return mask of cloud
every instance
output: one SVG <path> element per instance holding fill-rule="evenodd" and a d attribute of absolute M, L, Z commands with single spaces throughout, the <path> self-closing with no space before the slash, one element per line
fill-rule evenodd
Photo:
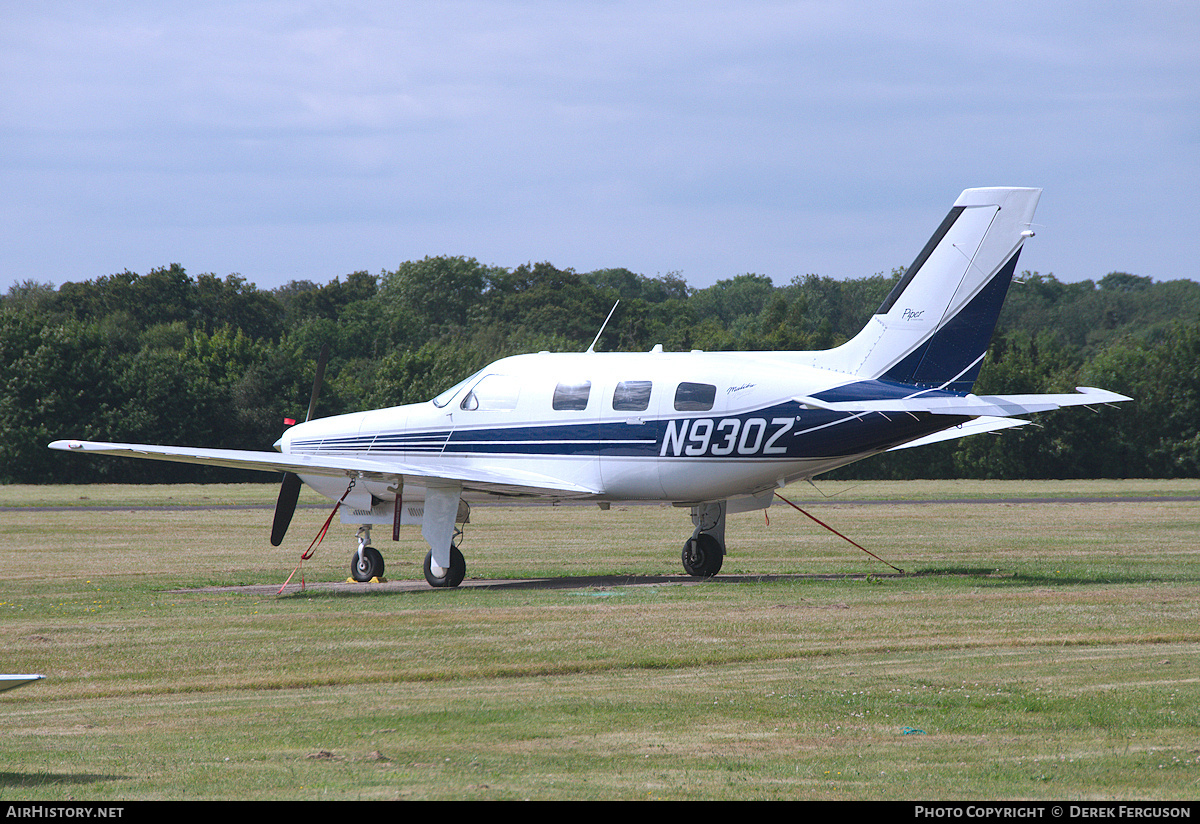
<path fill-rule="evenodd" d="M 650 275 L 679 270 L 696 286 L 751 270 L 784 282 L 796 274 L 861 276 L 907 264 L 960 190 L 973 185 L 1039 185 L 1047 189 L 1039 216 L 1051 223 L 1021 261 L 1072 280 L 1122 268 L 1159 278 L 1194 276 L 1199 221 L 1187 193 L 1196 182 L 1200 13 L 1183 3 L 1129 8 L 1084 2 L 1029 8 L 997 3 L 584 3 L 510 2 L 117 4 L 69 2 L 14 7 L 0 36 L 5 71 L 0 78 L 0 172 L 8 197 L 0 212 L 9 283 L 29 278 L 59 282 L 179 262 L 192 271 L 239 272 L 267 288 L 297 276 L 322 281 L 360 268 L 374 271 L 429 254 L 463 254 L 508 267 L 543 258 L 578 270 L 621 265 Z"/>

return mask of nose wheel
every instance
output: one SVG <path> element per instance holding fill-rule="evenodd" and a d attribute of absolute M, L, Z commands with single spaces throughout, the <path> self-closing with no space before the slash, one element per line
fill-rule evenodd
<path fill-rule="evenodd" d="M 351 559 L 351 577 L 358 582 L 367 582 L 374 578 L 382 578 L 385 566 L 382 554 L 373 547 L 365 546 Z"/>
<path fill-rule="evenodd" d="M 357 552 L 352 556 L 350 565 L 351 577 L 357 582 L 368 582 L 375 578 L 383 578 L 385 565 L 382 554 L 376 549 L 370 545 L 370 525 L 364 525 L 359 528 L 357 537 L 358 547 Z"/>

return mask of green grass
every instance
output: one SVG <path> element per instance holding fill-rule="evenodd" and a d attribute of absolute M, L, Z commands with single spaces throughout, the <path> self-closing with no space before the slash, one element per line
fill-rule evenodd
<path fill-rule="evenodd" d="M 1200 496 L 1200 479 L 1128 479 L 1121 480 L 982 481 L 964 480 L 948 482 L 872 481 L 819 481 L 812 485 L 801 482 L 784 491 L 793 500 L 823 500 L 827 496 L 830 503 L 870 500 L 922 500 L 1043 497 L 1065 498 L 1138 496 L 1155 497 Z M 222 505 L 250 505 L 273 506 L 278 492 L 277 484 L 137 485 L 126 484 L 45 486 L 13 484 L 0 486 L 0 507 L 34 507 L 89 506 L 93 507 L 170 505 L 187 506 Z M 311 504 L 324 503 L 324 499 L 305 487 L 301 502 Z"/>
<path fill-rule="evenodd" d="M 1177 482 L 1090 482 L 1086 489 L 1059 484 L 1057 497 L 1156 496 L 1147 503 L 868 503 L 970 497 L 1018 499 L 1049 496 L 1055 485 L 1001 484 L 968 489 L 959 484 L 871 485 L 804 508 L 910 574 L 903 577 L 785 507 L 730 517 L 725 575 L 763 575 L 762 580 L 586 579 L 582 576 L 673 576 L 689 526 L 686 510 L 654 506 L 475 509 L 464 543 L 469 578 L 580 577 L 579 586 L 395 591 L 364 585 L 347 592 L 293 586 L 281 597 L 196 589 L 208 585 L 283 584 L 328 511 L 302 508 L 282 549 L 268 547 L 269 509 L 178 511 L 45 510 L 82 497 L 100 507 L 119 506 L 126 494 L 144 502 L 272 503 L 271 487 L 0 487 L 0 505 L 26 508 L 0 514 L 0 639 L 4 672 L 44 672 L 46 681 L 1 695 L 0 797 L 4 800 L 263 799 L 1196 799 L 1200 792 L 1200 507 L 1177 497 L 1195 494 L 1200 485 Z M 303 571 L 307 582 L 345 580 L 354 528 L 337 525 Z M 396 545 L 376 531 L 392 579 L 420 579 L 423 547 L 414 528 Z M 813 500 L 811 486 L 784 494 Z"/>

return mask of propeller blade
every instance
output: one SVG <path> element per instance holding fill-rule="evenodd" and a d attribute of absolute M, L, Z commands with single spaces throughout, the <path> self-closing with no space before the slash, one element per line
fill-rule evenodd
<path fill-rule="evenodd" d="M 324 344 L 319 355 L 316 370 L 306 421 L 310 420 L 314 417 L 316 405 L 319 393 L 322 386 L 325 370 L 329 357 L 329 348 L 328 344 Z"/>
<path fill-rule="evenodd" d="M 300 477 L 293 473 L 285 473 L 278 497 L 273 521 L 270 541 L 273 546 L 278 546 L 282 543 L 294 514 L 302 484 Z M 314 416 L 318 397 L 323 383 L 324 375 L 329 356 L 329 345 L 324 344 L 319 355 L 306 420 L 311 420 Z"/>
<path fill-rule="evenodd" d="M 291 473 L 285 473 L 278 497 L 273 521 L 270 541 L 273 546 L 279 546 L 282 542 L 292 519 L 297 503 L 302 483 L 298 475 Z"/>

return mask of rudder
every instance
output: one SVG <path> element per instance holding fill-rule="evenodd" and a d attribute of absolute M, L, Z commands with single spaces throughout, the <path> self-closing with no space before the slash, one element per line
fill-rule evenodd
<path fill-rule="evenodd" d="M 953 208 L 864 329 L 844 346 L 831 351 L 828 366 L 860 377 L 967 393 L 974 383 L 991 338 L 1025 239 L 1033 234 L 1028 229 L 1042 190 L 1026 188 L 966 189 L 955 202 Z"/>

